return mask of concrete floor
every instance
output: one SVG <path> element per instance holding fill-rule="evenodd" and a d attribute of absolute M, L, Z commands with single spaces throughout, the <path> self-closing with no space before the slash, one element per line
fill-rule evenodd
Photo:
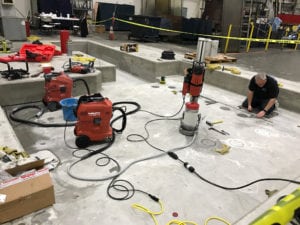
<path fill-rule="evenodd" d="M 113 102 L 124 101 L 134 101 L 140 104 L 142 109 L 165 116 L 162 120 L 154 121 L 147 126 L 149 134 L 148 143 L 166 151 L 171 150 L 193 143 L 187 147 L 176 152 L 182 161 L 187 162 L 194 167 L 199 175 L 214 183 L 229 187 L 237 187 L 262 178 L 274 177 L 299 180 L 300 175 L 299 138 L 300 133 L 299 114 L 279 108 L 272 118 L 256 119 L 253 114 L 238 108 L 245 97 L 204 83 L 202 95 L 199 101 L 202 118 L 197 135 L 194 140 L 179 133 L 181 112 L 174 119 L 165 118 L 179 111 L 182 104 L 182 97 L 180 93 L 182 82 L 181 74 L 167 77 L 165 86 L 158 82 L 150 83 L 117 69 L 117 81 L 103 83 L 101 93 Z M 70 177 L 67 172 L 70 165 L 78 159 L 72 155 L 75 139 L 72 128 L 67 128 L 64 141 L 64 128 L 40 128 L 12 122 L 13 129 L 24 149 L 32 154 L 42 150 L 49 150 L 60 158 L 61 164 L 51 173 L 55 190 L 56 202 L 53 206 L 5 224 L 17 225 L 42 224 L 53 225 L 86 224 L 90 225 L 99 224 L 107 225 L 112 224 L 155 224 L 147 213 L 132 208 L 131 204 L 138 203 L 154 211 L 160 211 L 160 206 L 143 193 L 136 192 L 133 197 L 125 201 L 112 200 L 106 193 L 110 180 L 101 181 L 106 177 L 116 174 L 116 165 L 112 162 L 106 167 L 97 167 L 94 162 L 102 156 L 97 155 L 77 164 L 72 171 L 75 175 L 87 179 L 91 178 L 99 180 L 94 182 L 78 180 Z M 247 224 L 276 202 L 279 197 L 287 194 L 296 189 L 297 185 L 279 181 L 260 182 L 239 190 L 229 191 L 218 188 L 207 183 L 185 169 L 182 163 L 165 155 L 132 165 L 118 179 L 128 180 L 137 189 L 142 190 L 158 197 L 164 205 L 163 214 L 155 216 L 159 225 L 166 224 L 173 219 L 193 221 L 202 225 L 206 219 L 212 216 L 217 216 L 225 219 L 232 224 Z M 128 135 L 133 134 L 147 135 L 144 126 L 148 121 L 159 118 L 145 112 L 139 112 L 128 117 L 126 129 L 122 134 L 117 134 L 115 142 L 105 153 L 119 163 L 122 171 L 135 161 L 159 155 L 163 153 L 151 147 L 144 141 L 132 142 L 127 140 Z M 268 60 L 267 53 L 261 53 L 264 63 L 251 53 L 247 57 L 242 52 L 237 59 L 247 68 L 265 65 L 264 69 L 273 74 L 281 74 L 285 66 L 270 66 L 277 63 Z M 196 47 L 161 43 L 148 43 L 160 50 L 170 49 L 186 51 Z M 62 111 L 48 112 L 43 115 L 42 121 L 53 122 L 62 120 Z M 230 135 L 223 135 L 209 129 L 205 121 L 221 120 L 224 122 L 214 127 L 227 131 Z M 288 66 L 288 76 L 293 82 L 298 83 L 298 70 Z M 120 44 L 92 34 L 93 39 L 109 45 Z M 215 151 L 224 144 L 230 146 L 229 152 L 223 155 Z M 270 198 L 264 193 L 266 189 L 279 191 Z M 4 107 L 9 114 L 13 107 Z M 283 57 L 284 65 L 291 61 Z M 290 55 L 292 50 L 282 50 Z M 223 224 L 219 222 L 211 222 L 208 224 Z M 271 55 L 278 50 L 269 50 Z M 293 55 L 299 57 L 298 50 Z M 116 196 L 120 197 L 120 192 L 116 192 Z M 90 147 L 94 149 L 100 146 Z"/>

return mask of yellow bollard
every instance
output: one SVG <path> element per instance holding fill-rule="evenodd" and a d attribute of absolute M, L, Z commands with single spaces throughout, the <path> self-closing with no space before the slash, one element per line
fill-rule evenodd
<path fill-rule="evenodd" d="M 251 24 L 251 29 L 249 37 L 249 40 L 247 46 L 246 52 L 249 52 L 251 41 L 253 35 L 254 27 L 254 23 L 253 22 L 249 23 Z"/>
<path fill-rule="evenodd" d="M 297 50 L 299 39 L 300 41 L 300 33 L 298 31 L 298 36 L 297 41 L 298 41 L 295 45 L 294 51 L 295 50 Z"/>
<path fill-rule="evenodd" d="M 225 55 L 227 53 L 228 43 L 229 45 L 229 40 L 231 33 L 232 28 L 232 24 L 230 24 L 228 30 L 228 32 L 225 46 L 224 51 Z"/>
<path fill-rule="evenodd" d="M 266 39 L 265 51 L 268 50 L 269 42 L 272 30 L 272 27 L 269 23 L 269 28 L 267 40 Z"/>

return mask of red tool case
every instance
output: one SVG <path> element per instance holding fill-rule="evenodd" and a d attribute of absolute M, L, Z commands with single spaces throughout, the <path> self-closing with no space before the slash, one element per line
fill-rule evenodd
<path fill-rule="evenodd" d="M 11 55 L 0 57 L 0 62 L 9 63 L 7 62 L 18 61 L 39 62 L 47 62 L 51 61 L 54 55 L 58 55 L 62 54 L 60 52 L 56 50 L 54 45 L 49 45 L 41 44 L 43 45 L 37 44 L 30 44 L 24 43 L 26 44 L 23 44 L 19 51 L 19 52 L 14 55 Z"/>

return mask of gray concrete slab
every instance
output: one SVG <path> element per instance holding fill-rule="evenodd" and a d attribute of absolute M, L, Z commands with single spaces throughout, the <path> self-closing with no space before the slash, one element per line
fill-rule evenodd
<path fill-rule="evenodd" d="M 257 119 L 246 111 L 238 108 L 244 96 L 205 84 L 199 101 L 202 118 L 197 137 L 192 145 L 176 152 L 181 160 L 192 165 L 201 176 L 215 183 L 230 187 L 240 186 L 260 178 L 277 177 L 292 179 L 299 177 L 299 139 L 299 114 L 279 108 L 273 118 Z M 100 224 L 123 224 L 154 224 L 150 216 L 131 207 L 136 202 L 152 210 L 160 211 L 159 205 L 144 195 L 138 192 L 128 201 L 118 201 L 110 199 L 105 193 L 110 181 L 87 182 L 74 179 L 68 176 L 67 171 L 72 162 L 78 159 L 71 155 L 74 150 L 67 147 L 65 142 L 74 147 L 73 128 L 67 128 L 64 142 L 64 128 L 46 128 L 32 127 L 12 122 L 13 127 L 23 147 L 31 153 L 44 149 L 52 150 L 61 160 L 61 165 L 51 173 L 55 188 L 56 204 L 48 208 L 6 224 L 47 224 Z M 264 190 L 284 190 L 290 183 L 274 181 L 261 182 L 236 191 L 227 191 L 208 184 L 186 170 L 183 165 L 167 156 L 164 156 L 134 164 L 118 178 L 128 180 L 138 189 L 148 192 L 160 198 L 164 206 L 163 214 L 156 216 L 159 224 L 165 224 L 174 219 L 194 221 L 201 225 L 209 216 L 219 216 L 234 224 L 247 224 L 243 218 L 269 200 Z M 114 102 L 123 101 L 135 101 L 141 104 L 141 108 L 168 117 L 179 111 L 182 103 L 181 89 L 182 85 L 182 76 L 167 77 L 165 86 L 158 83 L 147 83 L 120 72 L 120 81 L 104 83 L 100 93 Z M 105 153 L 119 162 L 123 170 L 134 161 L 161 154 L 161 152 L 152 148 L 144 142 L 130 142 L 125 139 L 131 134 L 147 135 L 144 128 L 146 122 L 158 118 L 145 112 L 139 112 L 128 117 L 126 130 L 121 134 L 117 134 L 115 143 Z M 148 141 L 155 146 L 164 150 L 169 150 L 189 144 L 193 139 L 179 133 L 180 121 L 167 119 L 154 122 L 148 125 L 149 136 Z M 101 168 L 94 165 L 95 160 L 101 156 L 97 155 L 77 165 L 71 170 L 77 177 L 101 179 L 115 174 L 113 162 L 107 167 Z M 205 123 L 206 120 L 224 120 L 215 127 L 226 131 L 231 135 L 225 136 L 210 130 Z M 62 121 L 62 111 L 51 113 L 45 113 L 41 121 Z M 224 143 L 231 147 L 228 154 L 222 155 L 214 151 Z M 261 214 L 262 210 L 255 210 L 255 216 Z M 173 217 L 173 212 L 178 213 L 178 217 Z M 180 112 L 176 118 L 182 117 Z M 5 107 L 8 112 L 12 109 Z"/>

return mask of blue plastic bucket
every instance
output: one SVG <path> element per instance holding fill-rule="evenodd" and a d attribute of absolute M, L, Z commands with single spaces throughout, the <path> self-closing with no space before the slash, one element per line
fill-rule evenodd
<path fill-rule="evenodd" d="M 74 98 L 65 98 L 60 101 L 60 105 L 62 106 L 63 113 L 63 117 L 65 121 L 76 121 L 77 119 L 74 113 L 74 112 L 76 109 L 78 103 L 78 99 Z"/>

